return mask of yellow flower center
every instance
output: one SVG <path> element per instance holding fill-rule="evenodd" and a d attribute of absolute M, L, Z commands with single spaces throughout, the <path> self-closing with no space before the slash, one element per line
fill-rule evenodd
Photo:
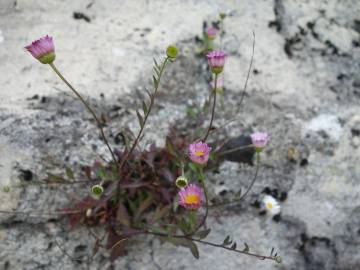
<path fill-rule="evenodd" d="M 266 206 L 268 209 L 272 209 L 273 208 L 273 204 L 270 202 L 269 201 L 266 205 Z"/>
<path fill-rule="evenodd" d="M 200 197 L 196 194 L 188 194 L 185 198 L 185 203 L 188 204 L 199 204 L 200 200 Z"/>
<path fill-rule="evenodd" d="M 204 152 L 202 151 L 195 151 L 195 155 L 199 157 L 200 157 L 204 156 Z"/>

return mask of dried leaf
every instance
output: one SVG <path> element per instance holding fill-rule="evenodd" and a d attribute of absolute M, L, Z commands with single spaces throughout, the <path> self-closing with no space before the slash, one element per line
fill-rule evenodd
<path fill-rule="evenodd" d="M 234 250 L 236 250 L 237 244 L 235 241 L 231 246 L 230 248 Z"/>
<path fill-rule="evenodd" d="M 123 204 L 124 203 L 119 203 L 116 215 L 116 221 L 122 225 L 128 227 L 130 227 L 131 224 L 130 219 L 128 212 L 126 208 Z"/>

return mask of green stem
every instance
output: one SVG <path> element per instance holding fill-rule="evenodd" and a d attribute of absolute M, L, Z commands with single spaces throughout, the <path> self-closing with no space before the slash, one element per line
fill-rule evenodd
<path fill-rule="evenodd" d="M 214 118 L 215 114 L 216 100 L 216 94 L 217 84 L 218 74 L 215 74 L 215 81 L 213 91 L 213 103 L 211 117 L 210 123 L 206 134 L 204 137 L 203 141 L 206 142 L 207 139 L 210 132 L 211 131 Z"/>
<path fill-rule="evenodd" d="M 157 81 L 154 86 L 155 87 L 154 92 L 151 96 L 150 104 L 145 116 L 144 115 L 144 120 L 142 126 L 141 124 L 140 129 L 136 138 L 131 148 L 125 155 L 122 159 L 118 169 L 120 172 L 123 167 L 125 163 L 136 147 L 140 139 L 143 132 L 149 116 L 153 107 L 155 98 L 160 85 L 161 78 L 166 65 L 169 61 L 169 57 L 166 57 L 160 69 Z M 116 194 L 120 195 L 121 183 L 119 180 L 117 186 L 116 190 Z"/>
<path fill-rule="evenodd" d="M 84 99 L 76 89 L 67 81 L 53 63 L 50 63 L 49 65 L 60 78 L 72 91 L 79 99 L 84 105 L 91 114 L 96 122 L 101 134 L 101 136 L 103 140 L 111 154 L 113 160 L 116 165 L 117 161 L 114 153 L 111 148 L 105 135 L 103 130 L 101 121 L 98 118 L 95 113 L 90 106 Z"/>

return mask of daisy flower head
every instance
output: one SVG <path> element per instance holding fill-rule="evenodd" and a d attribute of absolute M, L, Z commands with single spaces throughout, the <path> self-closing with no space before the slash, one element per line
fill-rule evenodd
<path fill-rule="evenodd" d="M 207 37 L 211 40 L 214 40 L 215 39 L 218 32 L 218 30 L 214 27 L 209 27 L 208 29 L 207 27 L 206 33 Z"/>
<path fill-rule="evenodd" d="M 280 212 L 281 211 L 281 207 L 279 203 L 273 196 L 269 195 L 265 195 L 262 201 L 263 205 L 263 206 L 266 210 L 267 211 L 272 215 L 278 215 Z"/>
<path fill-rule="evenodd" d="M 210 150 L 211 152 L 211 147 L 209 147 L 207 143 L 203 143 L 201 140 L 200 142 L 194 143 L 189 145 L 189 156 L 190 160 L 194 162 L 194 163 L 201 164 L 201 165 L 206 164 L 209 158 Z"/>
<path fill-rule="evenodd" d="M 253 146 L 254 146 L 256 151 L 259 152 L 261 152 L 266 145 L 269 139 L 269 135 L 265 132 L 255 132 L 250 135 L 252 142 Z"/>
<path fill-rule="evenodd" d="M 25 48 L 31 55 L 42 63 L 44 64 L 48 64 L 52 63 L 55 59 L 55 48 L 53 40 L 53 38 L 47 35 L 39 39 L 34 41 L 30 44 L 26 46 L 25 47 Z"/>
<path fill-rule="evenodd" d="M 179 199 L 178 203 L 182 206 L 187 209 L 196 209 L 200 208 L 204 200 L 204 195 L 202 189 L 198 186 L 194 184 L 190 184 L 186 187 L 181 189 L 178 193 Z"/>
<path fill-rule="evenodd" d="M 221 73 L 223 70 L 224 65 L 227 54 L 224 52 L 220 50 L 210 51 L 207 55 L 206 54 L 208 62 L 211 69 L 212 73 L 217 74 Z"/>

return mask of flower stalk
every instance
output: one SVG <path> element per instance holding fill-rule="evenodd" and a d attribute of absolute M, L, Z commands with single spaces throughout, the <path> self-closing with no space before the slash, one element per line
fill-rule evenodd
<path fill-rule="evenodd" d="M 116 164 L 117 160 L 113 151 L 110 146 L 108 141 L 103 130 L 101 121 L 99 119 L 96 114 L 91 107 L 84 99 L 78 91 L 70 84 L 56 67 L 52 61 L 51 63 L 49 63 L 50 66 L 53 70 L 59 77 L 71 90 L 84 105 L 86 108 L 91 114 L 96 122 L 98 127 L 100 131 L 101 136 L 104 142 L 108 149 L 111 154 L 114 164 Z"/>

